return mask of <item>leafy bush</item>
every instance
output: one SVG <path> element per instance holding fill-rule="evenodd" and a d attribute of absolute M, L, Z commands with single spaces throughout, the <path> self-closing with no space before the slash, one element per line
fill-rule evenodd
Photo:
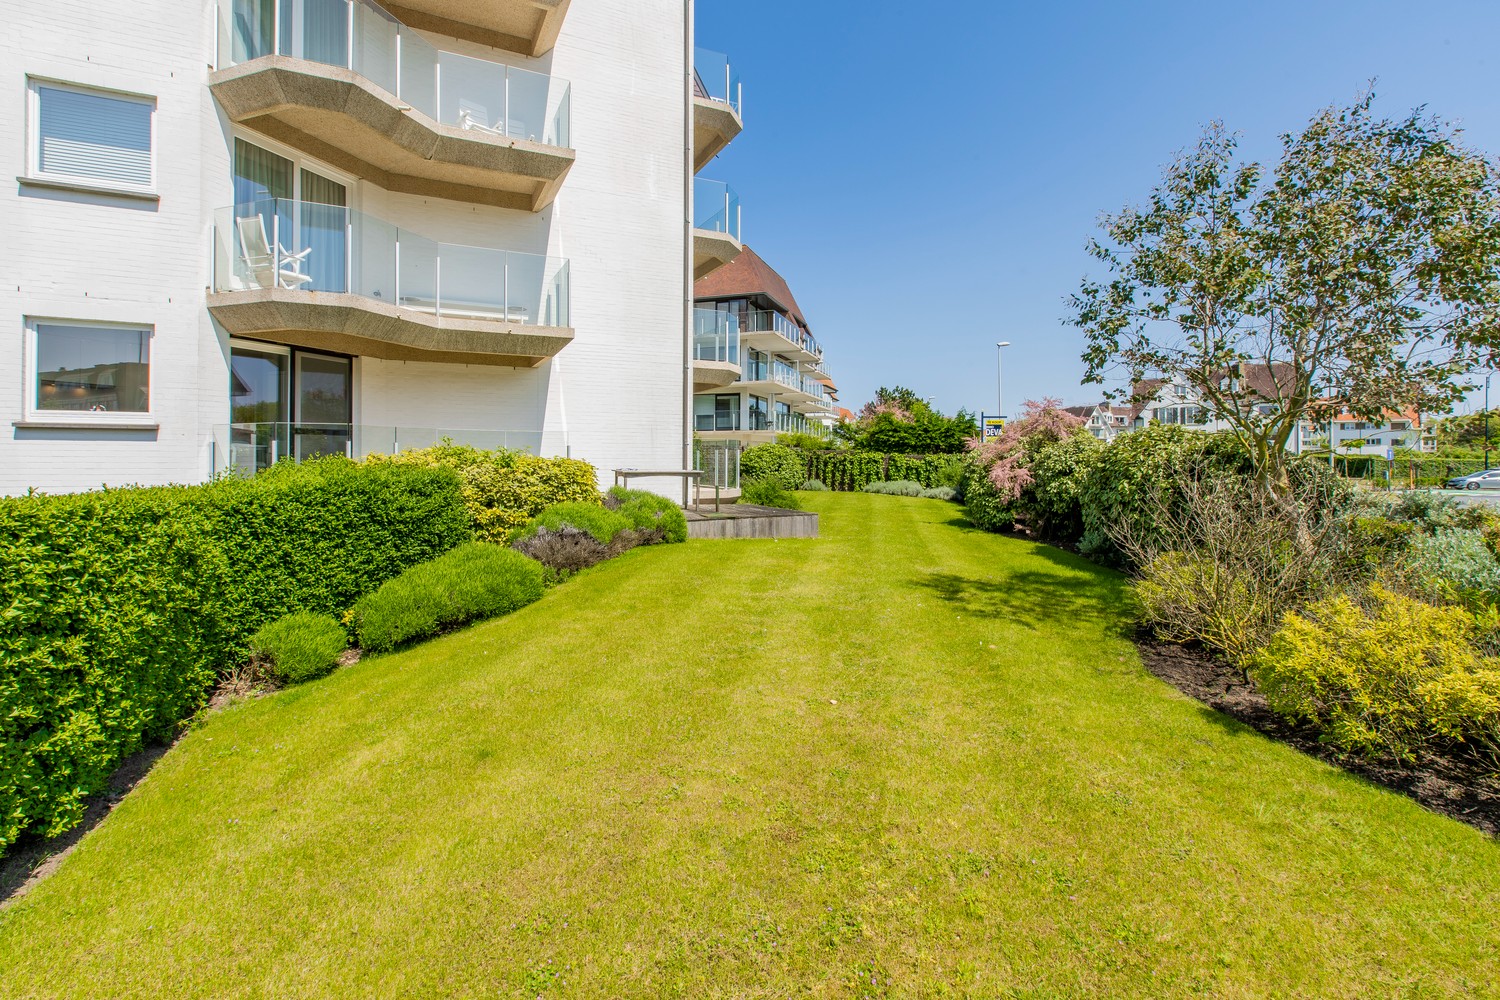
<path fill-rule="evenodd" d="M 1500 589 L 1500 566 L 1480 531 L 1461 528 L 1440 528 L 1433 534 L 1416 534 L 1410 539 L 1400 565 L 1405 576 L 1421 591 L 1433 597 L 1439 597 L 1448 592 L 1490 594 Z"/>
<path fill-rule="evenodd" d="M 1183 509 L 1185 484 L 1227 475 L 1242 477 L 1249 469 L 1247 457 L 1230 436 L 1190 431 L 1177 425 L 1154 425 L 1123 436 L 1097 452 L 1079 486 L 1083 531 L 1079 543 L 1079 550 L 1108 562 L 1124 561 L 1114 538 L 1125 532 L 1141 544 L 1149 544 L 1162 551 L 1181 547 L 1181 540 L 1170 537 L 1161 523 L 1164 515 Z"/>
<path fill-rule="evenodd" d="M 790 432 L 777 435 L 776 443 L 802 451 L 809 452 L 832 450 L 840 445 L 834 438 L 825 438 L 810 434 L 798 432 Z"/>
<path fill-rule="evenodd" d="M 1251 673 L 1273 709 L 1284 716 L 1318 725 L 1328 743 L 1349 753 L 1384 754 L 1407 761 L 1432 738 L 1473 741 L 1494 752 L 1500 745 L 1500 660 L 1480 656 L 1473 647 L 1478 624 L 1473 614 L 1460 607 L 1435 607 L 1377 587 L 1370 592 L 1368 609 L 1347 595 L 1335 596 L 1288 616 L 1270 644 L 1252 662 Z"/>
<path fill-rule="evenodd" d="M 1141 538 L 1127 529 L 1118 531 L 1113 540 L 1127 561 L 1141 569 L 1135 592 L 1142 621 L 1171 642 L 1200 641 L 1240 664 L 1269 640 L 1284 615 L 1360 579 L 1351 576 L 1343 558 L 1343 522 L 1330 507 L 1324 484 L 1302 485 L 1284 506 L 1271 510 L 1236 477 L 1223 477 L 1177 483 L 1171 493 L 1139 508 L 1149 529 Z M 1178 549 L 1158 549 L 1162 538 L 1172 539 Z"/>
<path fill-rule="evenodd" d="M 473 520 L 474 531 L 481 540 L 503 542 L 509 534 L 549 506 L 566 502 L 599 503 L 596 471 L 590 463 L 564 458 L 546 459 L 504 449 L 486 450 L 445 442 L 434 447 L 403 452 L 393 456 L 375 455 L 365 460 L 371 464 L 417 465 L 453 469 L 461 479 L 464 499 Z"/>
<path fill-rule="evenodd" d="M 920 483 L 911 481 L 893 481 L 891 482 L 877 482 L 866 484 L 862 491 L 868 493 L 914 497 L 919 497 L 923 491 L 923 487 Z"/>
<path fill-rule="evenodd" d="M 337 620 L 330 615 L 311 612 L 297 612 L 264 626 L 250 638 L 250 648 L 253 655 L 274 678 L 288 684 L 294 684 L 318 678 L 334 670 L 348 645 L 348 636 Z"/>
<path fill-rule="evenodd" d="M 806 492 L 825 492 L 829 490 L 828 486 L 819 480 L 815 479 L 809 479 L 800 486 L 799 489 Z"/>
<path fill-rule="evenodd" d="M 524 538 L 542 529 L 558 531 L 567 526 L 587 532 L 602 544 L 606 545 L 612 542 L 619 533 L 632 529 L 632 522 L 623 512 L 608 509 L 603 506 L 579 502 L 570 502 L 551 506 L 545 509 L 518 533 L 518 538 Z"/>
<path fill-rule="evenodd" d="M 794 490 L 808 478 L 805 461 L 802 455 L 794 449 L 778 444 L 762 444 L 747 449 L 742 453 L 740 461 L 740 474 L 742 484 L 765 481 L 775 482 L 786 490 Z"/>
<path fill-rule="evenodd" d="M 1015 504 L 1001 495 L 989 477 L 986 469 L 977 461 L 971 461 L 967 467 L 961 489 L 967 519 L 976 527 L 984 531 L 997 532 L 1007 531 L 1014 527 L 1018 511 Z"/>
<path fill-rule="evenodd" d="M 1090 434 L 1078 433 L 1059 441 L 1028 442 L 1028 461 L 1033 481 L 1020 500 L 1020 506 L 1035 534 L 1046 539 L 1068 543 L 1076 542 L 1083 536 L 1083 498 L 1085 482 L 1094 463 L 1104 446 Z"/>
<path fill-rule="evenodd" d="M 742 489 L 740 503 L 794 510 L 802 509 L 794 493 L 784 488 L 775 480 L 762 480 L 746 484 Z"/>
<path fill-rule="evenodd" d="M 541 564 L 519 552 L 490 543 L 476 542 L 463 545 L 433 560 L 411 568 L 361 600 L 354 607 L 352 616 L 362 648 L 374 652 L 385 652 L 412 641 L 427 638 L 460 625 L 505 614 L 538 600 L 544 592 L 544 573 Z"/>
<path fill-rule="evenodd" d="M 923 490 L 920 495 L 923 498 L 951 501 L 955 500 L 957 493 L 955 489 L 945 486 L 941 486 Z"/>
<path fill-rule="evenodd" d="M 680 543 L 687 541 L 688 527 L 685 512 L 674 502 L 648 491 L 630 490 L 618 486 L 611 489 L 606 498 L 606 505 L 611 506 L 628 521 L 632 529 L 643 534 L 643 539 L 650 533 L 659 532 L 665 542 Z"/>
<path fill-rule="evenodd" d="M 117 762 L 150 740 L 162 738 L 204 703 L 218 671 L 247 659 L 249 638 L 263 625 L 299 610 L 337 614 L 387 579 L 472 537 L 458 478 L 450 470 L 356 464 L 343 459 L 325 459 L 297 466 L 286 463 L 251 479 L 230 478 L 202 486 L 118 489 L 63 496 L 0 498 L 0 851 L 25 830 L 57 834 L 77 823 L 85 797 L 99 789 Z"/>

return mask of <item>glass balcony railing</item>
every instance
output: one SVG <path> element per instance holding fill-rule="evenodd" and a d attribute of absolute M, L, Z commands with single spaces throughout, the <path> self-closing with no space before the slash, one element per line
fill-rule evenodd
<path fill-rule="evenodd" d="M 694 309 L 694 360 L 711 361 L 738 365 L 740 361 L 740 352 L 738 319 L 735 314 L 709 309 Z"/>
<path fill-rule="evenodd" d="M 778 312 L 766 310 L 748 312 L 741 315 L 741 333 L 758 333 L 765 332 L 774 333 L 789 341 L 809 353 L 821 357 L 823 352 L 821 347 L 813 336 L 792 320 Z"/>
<path fill-rule="evenodd" d="M 741 241 L 741 206 L 738 194 L 728 184 L 702 178 L 694 178 L 694 226 L 698 229 L 729 234 L 737 241 Z"/>
<path fill-rule="evenodd" d="M 345 207 L 281 199 L 263 199 L 214 212 L 213 290 L 221 292 L 279 288 L 290 291 L 350 293 L 406 309 L 445 317 L 494 320 L 513 324 L 559 327 L 570 326 L 570 268 L 568 260 L 528 253 L 440 243 Z"/>
<path fill-rule="evenodd" d="M 734 69 L 727 55 L 697 47 L 694 52 L 694 90 L 696 96 L 728 105 L 742 118 L 742 85 L 739 73 Z"/>
<path fill-rule="evenodd" d="M 375 454 L 390 454 L 430 447 L 444 440 L 488 450 L 499 448 L 539 455 L 543 436 L 540 431 L 476 430 L 382 426 L 336 423 L 255 422 L 216 425 L 212 430 L 213 466 L 216 473 L 228 471 L 252 474 L 283 460 L 301 461 L 334 454 L 359 459 Z"/>
<path fill-rule="evenodd" d="M 281 55 L 350 69 L 435 121 L 484 135 L 528 140 L 561 147 L 570 146 L 570 84 L 563 79 L 438 49 L 371 0 L 220 0 L 219 66 L 223 68 L 271 55 Z"/>

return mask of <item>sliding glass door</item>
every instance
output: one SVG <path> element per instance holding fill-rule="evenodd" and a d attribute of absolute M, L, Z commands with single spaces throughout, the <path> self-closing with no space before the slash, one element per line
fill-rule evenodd
<path fill-rule="evenodd" d="M 348 454 L 351 439 L 352 399 L 352 367 L 350 358 L 305 353 L 298 351 L 296 355 L 296 457 L 298 461 L 321 456 Z"/>
<path fill-rule="evenodd" d="M 231 421 L 228 466 L 252 474 L 288 457 L 300 461 L 320 456 L 348 454 L 352 438 L 352 358 L 301 351 L 278 345 L 235 342 L 231 347 L 230 384 Z"/>

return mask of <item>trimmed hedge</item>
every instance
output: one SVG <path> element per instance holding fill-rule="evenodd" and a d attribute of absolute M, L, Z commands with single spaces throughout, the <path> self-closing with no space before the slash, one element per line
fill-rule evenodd
<path fill-rule="evenodd" d="M 805 471 L 805 460 L 801 452 L 781 444 L 760 444 L 747 449 L 742 453 L 740 461 L 740 479 L 742 485 L 770 480 L 786 490 L 794 490 L 809 478 Z"/>
<path fill-rule="evenodd" d="M 389 581 L 354 605 L 353 617 L 362 648 L 374 652 L 385 652 L 464 624 L 505 614 L 541 599 L 545 589 L 545 574 L 541 564 L 514 550 L 489 543 L 473 542 L 412 568 Z"/>
<path fill-rule="evenodd" d="M 449 470 L 395 466 L 362 466 L 340 458 L 282 466 L 250 479 L 226 479 L 202 486 L 119 489 L 72 495 L 0 498 L 0 851 L 28 829 L 52 836 L 77 824 L 86 797 L 100 788 L 117 763 L 149 740 L 163 737 L 203 704 L 219 669 L 248 658 L 248 639 L 259 627 L 295 611 L 339 613 L 382 582 L 472 536 L 458 478 Z"/>
<path fill-rule="evenodd" d="M 777 481 L 768 479 L 747 483 L 742 489 L 740 503 L 792 510 L 802 510 L 801 505 L 794 493 L 786 489 Z"/>
<path fill-rule="evenodd" d="M 596 471 L 588 462 L 563 458 L 542 458 L 502 449 L 484 450 L 445 442 L 429 448 L 404 452 L 394 456 L 374 455 L 364 461 L 370 464 L 416 465 L 451 469 L 459 475 L 476 536 L 482 540 L 500 543 L 547 507 L 566 502 L 600 503 Z"/>
<path fill-rule="evenodd" d="M 942 454 L 932 455 L 904 455 L 857 451 L 825 451 L 804 453 L 804 479 L 817 479 L 835 491 L 858 492 L 871 482 L 915 481 L 925 488 L 946 487 L 957 488 L 963 476 L 963 456 Z"/>

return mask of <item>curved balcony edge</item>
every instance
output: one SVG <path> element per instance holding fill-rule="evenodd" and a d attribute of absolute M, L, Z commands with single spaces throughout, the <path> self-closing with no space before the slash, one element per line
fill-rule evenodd
<path fill-rule="evenodd" d="M 389 360 L 470 364 L 528 368 L 537 366 L 561 352 L 574 338 L 573 328 L 532 326 L 499 319 L 431 314 L 360 295 L 271 288 L 208 293 L 208 311 L 231 336 L 273 340 L 293 346 Z"/>
<path fill-rule="evenodd" d="M 739 113 L 729 104 L 696 95 L 693 99 L 694 111 L 694 172 L 700 171 L 731 143 L 744 129 L 743 121 Z"/>
<path fill-rule="evenodd" d="M 570 0 L 401 0 L 383 5 L 391 14 L 412 27 L 534 57 L 543 55 L 555 46 Z"/>
<path fill-rule="evenodd" d="M 728 362 L 694 359 L 692 363 L 695 392 L 700 393 L 726 387 L 738 381 L 742 374 L 740 365 Z"/>
<path fill-rule="evenodd" d="M 438 123 L 374 84 L 352 69 L 272 54 L 210 73 L 209 87 L 228 118 L 392 191 L 539 213 L 551 204 L 576 159 L 575 150 Z"/>
<path fill-rule="evenodd" d="M 694 278 L 698 280 L 733 261 L 743 251 L 743 244 L 726 232 L 701 229 L 694 229 Z"/>

